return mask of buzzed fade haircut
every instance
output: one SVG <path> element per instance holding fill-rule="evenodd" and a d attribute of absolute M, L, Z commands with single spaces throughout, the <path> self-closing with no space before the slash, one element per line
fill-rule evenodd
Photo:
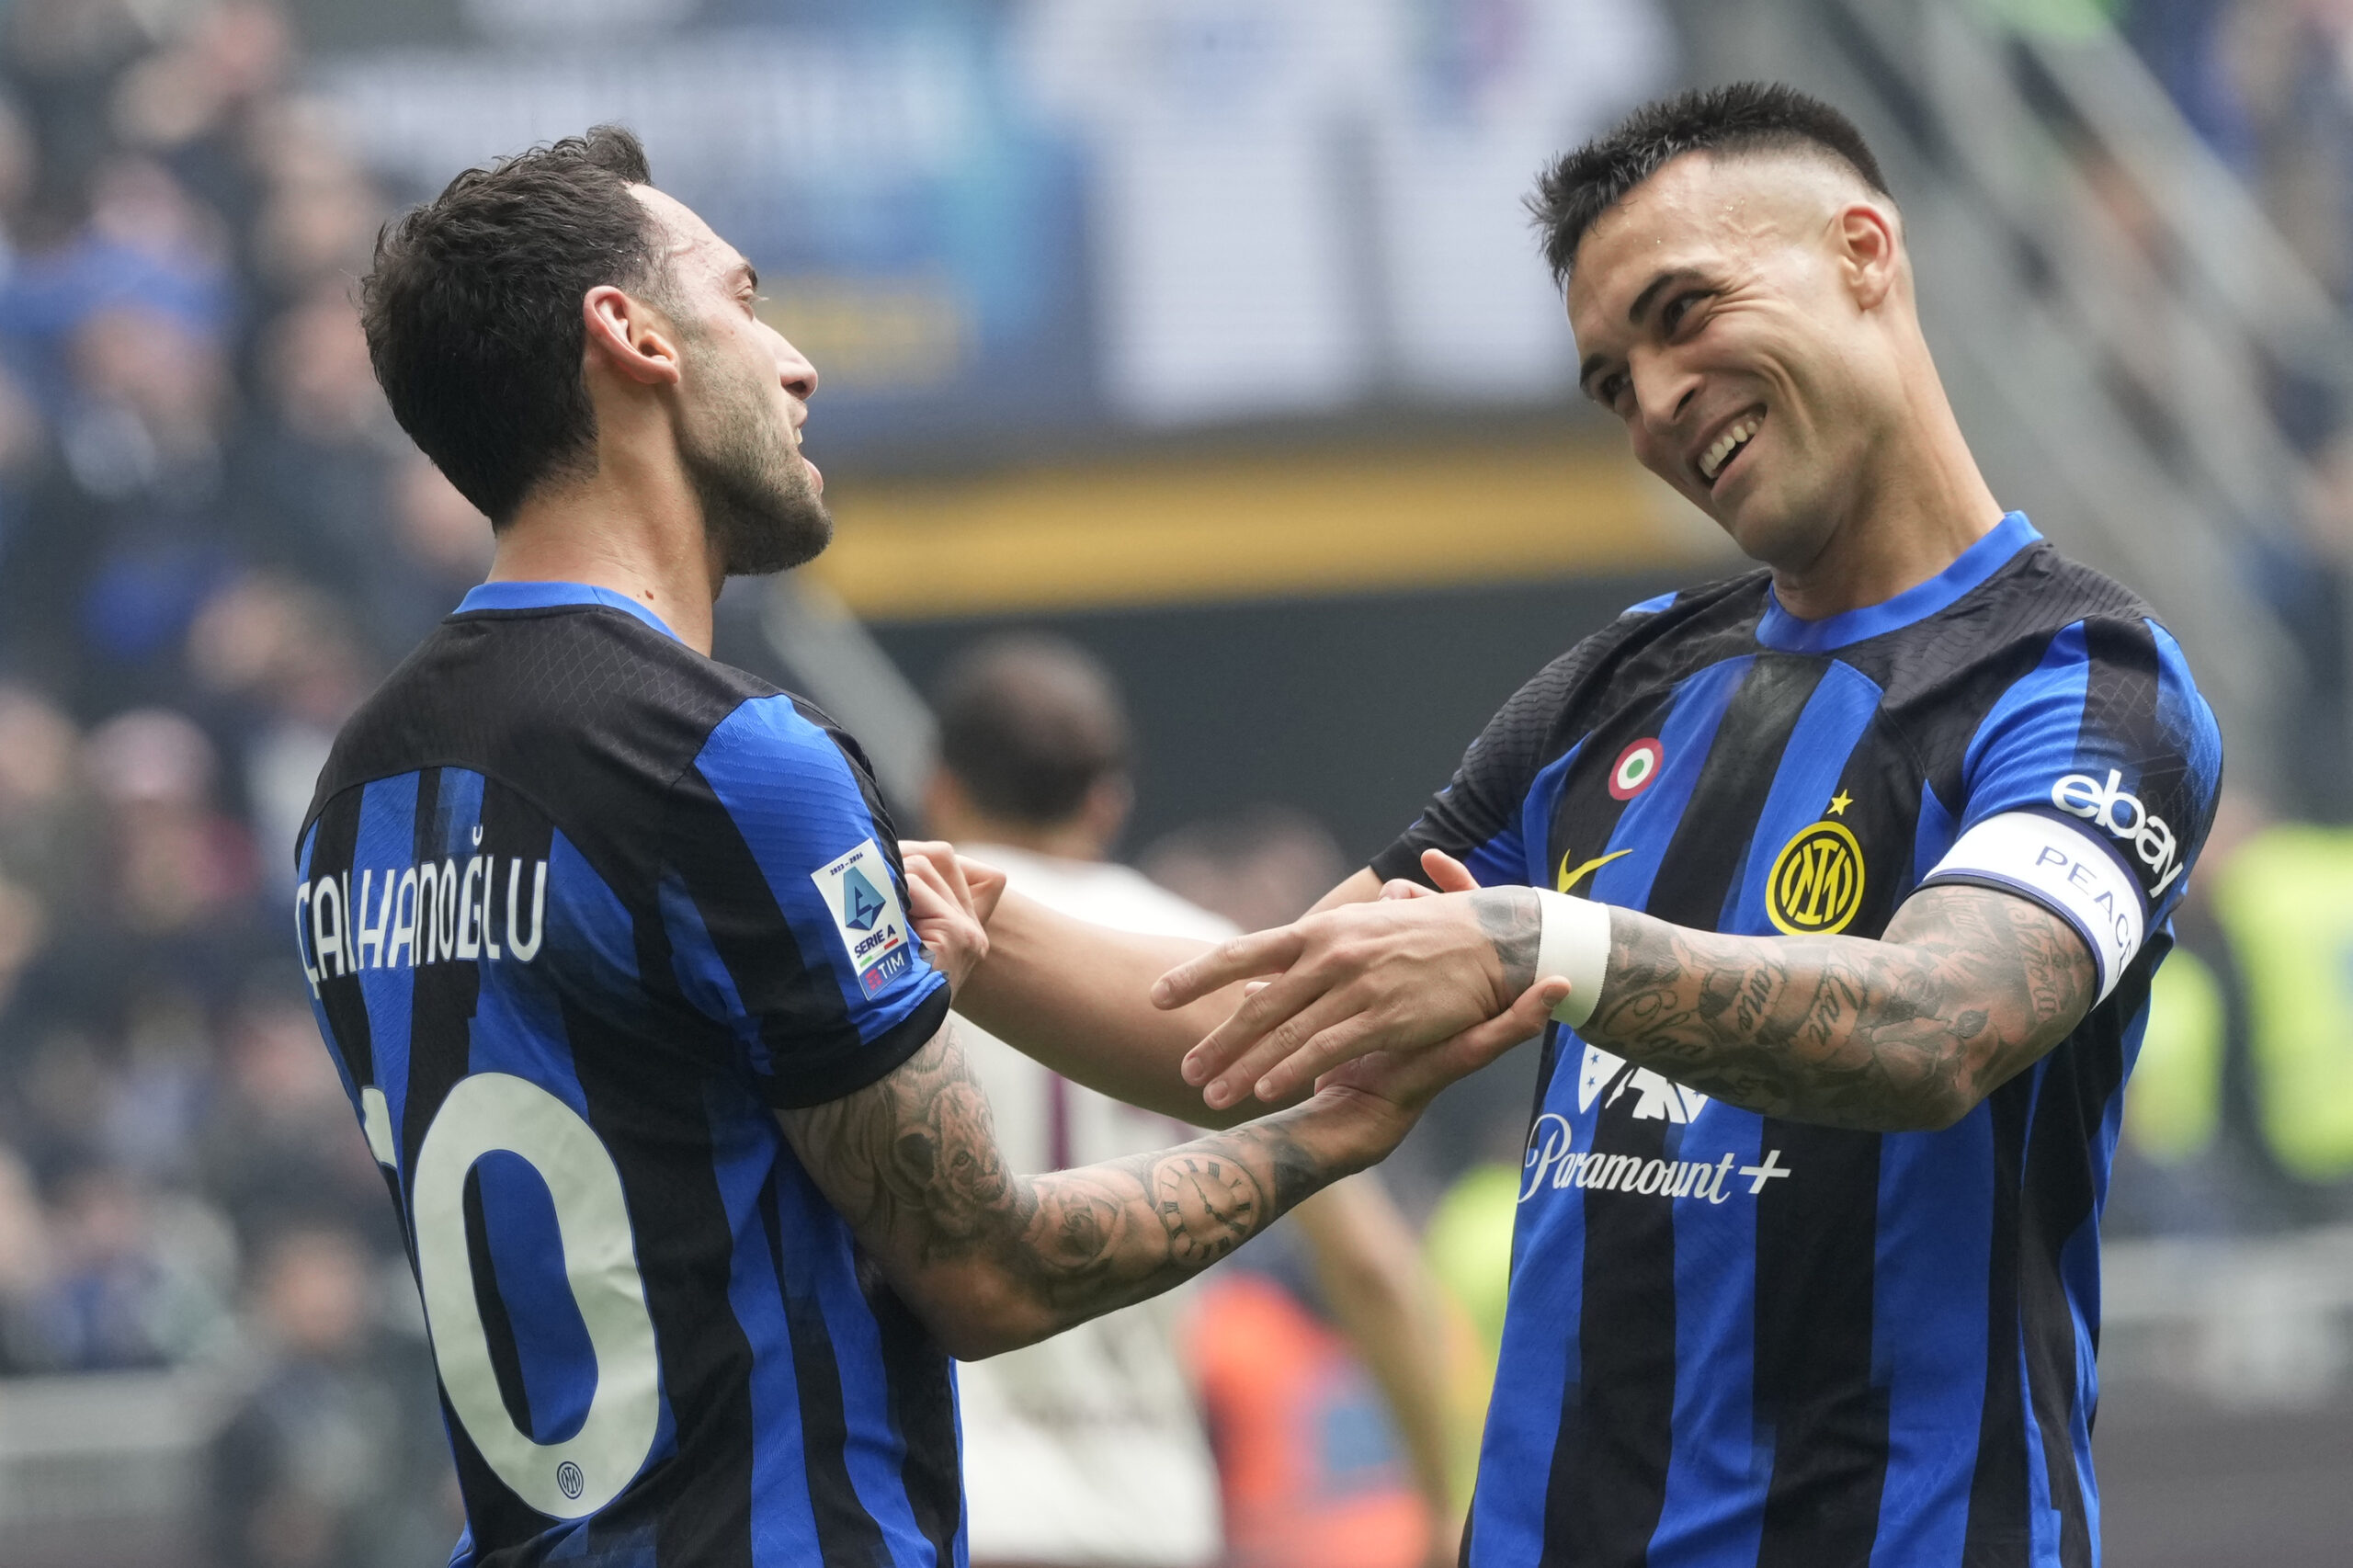
<path fill-rule="evenodd" d="M 532 489 L 549 477 L 590 468 L 596 420 L 583 375 L 585 294 L 609 284 L 646 297 L 665 278 L 662 232 L 630 187 L 652 184 L 646 153 L 632 132 L 608 124 L 459 175 L 436 199 L 385 225 L 377 238 L 371 271 L 360 283 L 360 312 L 373 368 L 399 424 L 466 498 L 502 528 Z"/>
<path fill-rule="evenodd" d="M 1543 253 L 1557 284 L 1567 285 L 1579 243 L 1595 222 L 1675 157 L 1698 151 L 1729 154 L 1794 150 L 1816 150 L 1844 163 L 1877 194 L 1893 199 L 1879 165 L 1859 130 L 1839 109 L 1782 84 L 1748 82 L 1688 91 L 1644 105 L 1608 132 L 1563 155 L 1541 175 L 1528 205 L 1543 237 Z"/>
<path fill-rule="evenodd" d="M 1130 722 L 1111 676 L 1095 657 L 1063 639 L 1037 634 L 1012 634 L 984 641 L 953 659 L 935 689 L 934 704 L 940 726 L 940 762 L 982 811 L 1001 821 L 1046 827 L 1075 816 L 1098 781 L 1124 772 L 1130 757 Z"/>

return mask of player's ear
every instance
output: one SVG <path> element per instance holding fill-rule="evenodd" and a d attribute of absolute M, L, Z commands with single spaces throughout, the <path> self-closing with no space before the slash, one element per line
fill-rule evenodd
<path fill-rule="evenodd" d="M 680 378 L 680 357 L 674 327 L 664 313 L 649 302 L 612 285 L 600 285 L 586 291 L 582 303 L 587 356 L 627 379 L 646 385 L 675 384 Z"/>
<path fill-rule="evenodd" d="M 1875 310 L 1894 290 L 1903 267 L 1901 236 L 1893 213 L 1877 202 L 1857 201 L 1845 206 L 1834 222 L 1833 243 L 1846 284 L 1859 310 Z"/>

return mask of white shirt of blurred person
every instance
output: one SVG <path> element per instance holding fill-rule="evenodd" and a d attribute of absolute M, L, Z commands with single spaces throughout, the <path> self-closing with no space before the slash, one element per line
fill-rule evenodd
<path fill-rule="evenodd" d="M 1088 1322 L 1039 1344 L 961 1367 L 959 1377 L 972 1561 L 978 1567 L 1190 1568 L 1221 1561 L 1222 1534 L 1217 1467 L 1176 1334 L 1189 1291 L 1183 1290 Z M 1036 636 L 994 639 L 952 663 L 936 693 L 943 754 L 925 800 L 929 829 L 1055 912 L 1113 930 L 1220 942 L 1240 926 L 1106 858 L 1130 813 L 1128 722 L 1108 672 L 1074 644 Z M 1408 1230 L 1380 1186 L 1368 1176 L 1342 1183 L 1293 1211 L 1319 1276 L 1333 1285 L 1342 1326 L 1381 1385 L 1436 1519 L 1448 1519 L 1435 1297 Z M 1018 1172 L 1053 1171 L 1152 1152 L 1196 1135 L 1185 1121 L 1129 1105 L 1067 1079 L 965 1020 L 967 1061 L 988 1094 L 1006 1159 Z M 1428 1560 L 1452 1562 L 1454 1534 L 1434 1530 Z"/>

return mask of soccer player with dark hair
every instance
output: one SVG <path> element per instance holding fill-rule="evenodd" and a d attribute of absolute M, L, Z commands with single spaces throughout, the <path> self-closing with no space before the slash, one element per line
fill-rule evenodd
<path fill-rule="evenodd" d="M 1299 924 L 1224 944 L 1154 980 L 1180 949 L 1091 935 L 1008 893 L 959 1007 L 998 1034 L 1046 1053 L 1117 1035 L 1126 1093 L 1166 1093 L 1178 1057 L 1214 1107 L 1292 1094 L 1361 1052 L 1405 1054 L 1496 1012 L 1537 973 L 1574 983 L 1549 1034 L 1521 1186 L 1509 1310 L 1466 1553 L 1472 1565 L 2068 1565 L 2094 1562 L 2099 1520 L 2089 1452 L 2098 1307 L 2098 1223 L 2121 1102 L 2175 906 L 2211 820 L 2222 767 L 2217 730 L 2174 640 L 2131 591 L 2064 558 L 1990 493 L 1953 416 L 1917 322 L 1902 217 L 1859 134 L 1834 109 L 1784 88 L 1744 85 L 1655 103 L 1546 173 L 1533 205 L 1576 333 L 1583 390 L 1622 420 L 1639 460 L 1719 522 L 1762 570 L 1641 603 L 1547 667 L 1508 701 L 1405 835 Z M 1223 986 L 1268 980 L 1236 1009 Z"/>
<path fill-rule="evenodd" d="M 1103 1316 L 1043 1342 L 965 1369 L 959 1381 L 973 1568 L 1190 1568 L 1249 1558 L 1264 1519 L 1220 1517 L 1221 1469 L 1233 1482 L 1224 1433 L 1217 1443 L 1180 1352 L 1179 1302 L 1168 1297 Z M 1218 942 L 1239 933 L 1233 922 L 1109 858 L 1132 803 L 1129 718 L 1111 673 L 1078 645 L 1051 635 L 1016 633 L 987 638 L 951 658 L 933 691 L 940 756 L 924 799 L 928 826 L 1037 902 L 1097 926 Z M 1287 1222 L 1339 1331 L 1378 1384 L 1421 1490 L 1296 1498 L 1302 1528 L 1324 1528 L 1343 1517 L 1377 1533 L 1381 1563 L 1453 1562 L 1460 1520 L 1451 1494 L 1440 1299 L 1409 1226 L 1373 1173 L 1362 1173 L 1301 1203 Z M 961 1036 L 969 1063 L 988 1096 L 1003 1155 L 1016 1172 L 1053 1170 L 1140 1154 L 1192 1135 L 1187 1124 L 1122 1104 L 1057 1074 L 983 1030 L 966 1027 Z M 1323 1560 L 1378 1568 L 1339 1528 Z M 1300 914 L 1331 879 L 1322 866 L 1277 919 Z M 1377 1474 L 1381 1441 L 1358 1438 L 1347 1447 Z M 1327 1446 L 1302 1433 L 1299 1443 L 1319 1456 Z"/>
<path fill-rule="evenodd" d="M 468 1521 L 459 1565 L 566 1562 L 650 1567 L 959 1563 L 964 1540 L 950 1356 L 984 1357 L 1165 1290 L 1225 1255 L 1310 1192 L 1384 1155 L 1441 1083 L 1508 1043 L 1512 1022 L 1470 1030 L 1453 1052 L 1378 1065 L 1279 1115 L 1157 1153 L 1038 1178 L 1008 1173 L 949 1018 L 949 991 L 986 946 L 952 853 L 902 855 L 858 748 L 810 706 L 709 658 L 714 601 L 725 577 L 807 561 L 830 537 L 818 473 L 798 449 L 817 372 L 759 316 L 753 268 L 686 207 L 654 189 L 636 141 L 608 127 L 466 175 L 382 233 L 361 305 L 372 360 L 396 417 L 497 530 L 493 572 L 345 726 L 297 846 L 299 946 L 322 1028 L 402 1220 L 424 1303 Z M 1534 1028 L 1560 987 L 1531 987 L 1518 1028 Z"/>

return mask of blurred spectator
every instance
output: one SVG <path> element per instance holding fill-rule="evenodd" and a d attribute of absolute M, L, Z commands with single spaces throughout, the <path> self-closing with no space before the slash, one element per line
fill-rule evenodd
<path fill-rule="evenodd" d="M 0 1144 L 0 1375 L 39 1368 L 44 1359 L 36 1312 L 50 1278 L 51 1258 L 47 1220 L 28 1168 L 5 1144 Z"/>
<path fill-rule="evenodd" d="M 97 1370 L 168 1365 L 221 1346 L 227 1332 L 235 1264 L 235 1244 L 217 1215 L 191 1195 L 151 1189 L 122 1170 L 97 1165 L 74 1172 L 64 1180 L 51 1214 L 53 1268 L 34 1309 L 44 1359 L 59 1370 Z"/>
<path fill-rule="evenodd" d="M 1218 1551 L 1218 1492 L 1227 1500 L 1225 1562 L 1290 1561 L 1273 1541 L 1317 1522 L 1298 1509 L 1230 1511 L 1238 1496 L 1254 1503 L 1217 1431 L 1215 1401 L 1206 1438 L 1179 1367 L 1174 1295 L 1080 1325 L 1051 1341 L 966 1368 L 961 1376 L 972 1557 L 976 1564 L 1204 1563 Z M 992 638 L 954 658 L 939 682 L 940 765 L 926 793 L 926 816 L 936 831 L 1007 875 L 1010 887 L 1060 913 L 1120 930 L 1217 941 L 1234 928 L 1108 858 L 1132 804 L 1131 725 L 1110 673 L 1081 648 L 1055 637 Z M 1371 1172 L 1304 1200 L 1240 1266 L 1273 1269 L 1325 1308 L 1326 1323 L 1295 1308 L 1329 1346 L 1333 1376 L 1318 1385 L 1351 1389 L 1350 1403 L 1316 1403 L 1312 1416 L 1354 1452 L 1381 1457 L 1372 1523 L 1381 1540 L 1371 1557 L 1351 1538 L 1335 1548 L 1359 1568 L 1455 1560 L 1442 1369 L 1434 1355 L 1438 1292 L 1418 1266 L 1413 1234 Z M 970 1065 L 988 1096 L 1008 1165 L 1044 1171 L 1124 1157 L 1179 1142 L 1190 1130 L 1069 1082 L 968 1023 L 963 1035 Z M 1231 1324 L 1221 1317 L 1219 1281 L 1205 1281 L 1188 1341 L 1214 1359 L 1232 1335 L 1255 1335 L 1259 1324 L 1246 1306 Z M 1277 886 L 1270 891 L 1293 915 L 1314 892 Z M 1350 1497 L 1362 1504 L 1371 1492 L 1352 1477 Z"/>
<path fill-rule="evenodd" d="M 1140 857 L 1140 866 L 1153 880 L 1182 896 L 1229 919 L 1245 931 L 1263 930 L 1293 920 L 1352 871 L 1329 831 L 1305 812 L 1281 805 L 1260 805 L 1227 817 L 1188 825 L 1156 839 Z"/>
<path fill-rule="evenodd" d="M 384 1203 L 383 1174 L 353 1130 L 350 1107 L 331 1059 L 321 1050 L 309 1007 L 301 998 L 267 992 L 247 998 L 232 1017 L 225 1036 L 221 1072 L 199 1151 L 205 1189 L 218 1198 L 244 1242 L 305 1224 L 326 1224 L 371 1240 L 376 1251 L 397 1256 L 400 1243 Z"/>
<path fill-rule="evenodd" d="M 409 1568 L 446 1557 L 455 1525 L 445 1507 L 448 1463 L 421 1344 L 386 1332 L 372 1320 L 371 1304 L 382 1289 L 363 1248 L 347 1233 L 331 1227 L 289 1230 L 270 1244 L 253 1292 L 251 1314 L 267 1369 L 215 1442 L 212 1454 L 212 1562 L 219 1568 Z"/>
<path fill-rule="evenodd" d="M 165 710 L 140 710 L 120 715 L 92 733 L 86 749 L 89 780 L 108 811 L 111 858 L 106 887 L 111 921 L 132 937 L 195 937 L 218 930 L 222 920 L 240 912 L 256 888 L 252 846 L 246 829 L 212 808 L 217 761 L 211 743 L 190 720 Z"/>

